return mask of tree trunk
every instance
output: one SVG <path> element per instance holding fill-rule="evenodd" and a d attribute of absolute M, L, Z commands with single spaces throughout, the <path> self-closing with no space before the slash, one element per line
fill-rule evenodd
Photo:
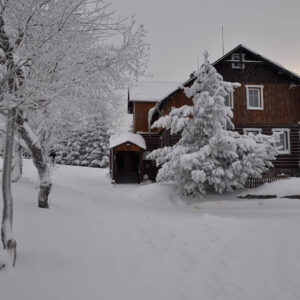
<path fill-rule="evenodd" d="M 22 176 L 22 148 L 19 142 L 15 142 L 14 153 L 13 158 L 12 177 L 12 182 L 17 182 Z"/>
<path fill-rule="evenodd" d="M 49 167 L 47 163 L 47 159 L 44 155 L 43 150 L 40 144 L 38 139 L 29 126 L 22 112 L 17 115 L 16 121 L 19 127 L 18 129 L 19 133 L 22 138 L 26 143 L 31 152 L 34 165 L 37 169 L 40 181 L 38 199 L 38 206 L 41 208 L 49 208 L 49 195 L 51 191 L 51 183 L 50 172 Z"/>
<path fill-rule="evenodd" d="M 15 265 L 16 255 L 16 247 L 17 245 L 12 233 L 13 213 L 13 199 L 11 191 L 11 180 L 12 162 L 13 148 L 14 136 L 15 124 L 16 108 L 8 109 L 7 117 L 6 134 L 3 167 L 2 183 L 3 205 L 2 218 L 1 235 L 1 239 L 4 247 L 12 258 L 13 265 Z"/>

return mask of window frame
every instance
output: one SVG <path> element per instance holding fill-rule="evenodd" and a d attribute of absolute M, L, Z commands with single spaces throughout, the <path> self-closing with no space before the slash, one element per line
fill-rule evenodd
<path fill-rule="evenodd" d="M 232 69 L 245 69 L 245 63 L 243 63 L 245 60 L 245 53 L 233 53 L 231 56 L 232 65 Z"/>
<path fill-rule="evenodd" d="M 225 101 L 224 102 L 225 106 L 230 108 L 233 109 L 234 109 L 234 91 L 232 91 L 227 95 L 229 98 L 229 105 L 228 107 L 225 103 Z M 225 96 L 226 97 L 225 95 L 224 100 L 225 100 Z"/>
<path fill-rule="evenodd" d="M 243 128 L 243 132 L 246 136 L 248 134 L 246 133 L 251 133 L 255 131 L 257 131 L 257 134 L 261 134 L 262 130 L 261 128 L 254 128 L 246 127 L 248 128 Z"/>
<path fill-rule="evenodd" d="M 273 128 L 272 130 L 273 134 L 276 133 L 286 133 L 285 137 L 287 138 L 285 142 L 286 142 L 287 149 L 285 150 L 278 150 L 278 154 L 281 155 L 287 154 L 291 154 L 291 150 L 290 135 L 290 129 L 288 128 Z"/>
<path fill-rule="evenodd" d="M 248 110 L 264 110 L 264 99 L 263 94 L 264 86 L 262 85 L 245 85 L 246 89 L 247 107 Z M 250 89 L 258 90 L 260 99 L 259 98 L 261 106 L 257 107 L 250 106 L 250 101 L 249 90 L 252 90 Z"/>

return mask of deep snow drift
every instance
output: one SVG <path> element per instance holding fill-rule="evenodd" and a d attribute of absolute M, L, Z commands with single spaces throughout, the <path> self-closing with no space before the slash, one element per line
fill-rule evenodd
<path fill-rule="evenodd" d="M 111 185 L 106 170 L 80 167 L 60 166 L 54 175 L 54 185 L 50 210 L 37 209 L 36 172 L 30 161 L 25 161 L 24 176 L 21 181 L 13 185 L 15 201 L 14 230 L 18 245 L 17 268 L 0 272 L 0 299 L 18 300 L 52 299 L 126 299 L 130 300 L 223 299 L 265 299 L 300 299 L 300 201 L 283 198 L 264 200 L 243 200 L 235 198 L 237 194 L 245 194 L 249 191 L 223 195 L 210 195 L 201 201 L 186 205 L 173 190 L 174 186 L 170 184 L 124 185 Z M 276 182 L 251 191 L 251 193 L 284 195 L 300 194 L 300 178 Z"/>

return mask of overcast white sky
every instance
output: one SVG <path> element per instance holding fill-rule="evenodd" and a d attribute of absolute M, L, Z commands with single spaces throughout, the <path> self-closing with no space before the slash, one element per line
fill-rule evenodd
<path fill-rule="evenodd" d="M 135 15 L 136 22 L 144 24 L 147 31 L 147 39 L 151 46 L 148 72 L 154 76 L 146 80 L 185 81 L 191 72 L 197 68 L 197 56 L 202 62 L 202 52 L 208 50 L 212 62 L 222 55 L 221 26 L 224 25 L 225 53 L 241 43 L 267 57 L 280 63 L 288 69 L 300 74 L 300 0 L 253 0 L 249 1 L 239 0 L 116 0 L 110 0 L 112 7 L 118 15 L 123 16 Z"/>

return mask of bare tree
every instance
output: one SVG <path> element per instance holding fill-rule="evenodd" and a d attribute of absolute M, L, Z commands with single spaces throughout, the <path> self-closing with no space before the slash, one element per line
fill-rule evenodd
<path fill-rule="evenodd" d="M 1 6 L 3 18 L 8 21 L 3 31 L 7 30 L 15 67 L 14 75 L 22 79 L 22 85 L 10 100 L 18 109 L 17 118 L 18 132 L 31 151 L 34 163 L 37 168 L 40 179 L 40 188 L 38 200 L 39 207 L 49 207 L 48 198 L 51 188 L 51 183 L 47 161 L 43 147 L 38 137 L 32 129 L 32 111 L 42 108 L 50 111 L 56 106 L 50 103 L 59 103 L 56 107 L 67 105 L 72 111 L 72 107 L 86 107 L 87 102 L 95 101 L 97 97 L 105 99 L 105 95 L 111 95 L 117 89 L 126 86 L 130 80 L 137 77 L 144 70 L 147 45 L 143 42 L 144 36 L 144 31 L 142 27 L 136 27 L 134 20 L 126 20 L 113 17 L 112 13 L 107 11 L 108 5 L 102 1 L 74 0 L 50 0 L 46 1 L 26 0 L 10 0 L 2 2 Z M 50 123 L 55 121 L 55 117 L 48 120 L 47 128 L 51 128 Z M 3 80 L 6 79 L 3 71 Z"/>
<path fill-rule="evenodd" d="M 145 57 L 148 47 L 144 42 L 144 31 L 142 26 L 136 26 L 134 20 L 115 18 L 112 12 L 108 11 L 108 5 L 104 1 L 70 0 L 0 0 L 0 109 L 5 113 L 7 126 L 6 131 L 2 189 L 3 197 L 3 209 L 1 235 L 4 248 L 13 253 L 13 265 L 16 258 L 16 243 L 12 233 L 13 209 L 13 201 L 11 191 L 11 179 L 13 144 L 15 125 L 21 138 L 25 141 L 32 154 L 33 162 L 38 171 L 40 182 L 38 201 L 39 207 L 45 208 L 49 207 L 48 197 L 51 190 L 51 181 L 48 163 L 48 158 L 39 137 L 34 131 L 34 113 L 41 109 L 47 110 L 51 113 L 54 107 L 70 107 L 75 103 L 78 110 L 88 101 L 96 102 L 98 94 L 103 99 L 108 99 L 105 95 L 115 94 L 116 89 L 126 87 L 129 81 L 140 75 L 143 71 L 146 65 Z M 55 126 L 56 118 L 51 116 L 48 121 L 47 129 Z M 63 117 L 63 108 L 60 112 Z"/>

